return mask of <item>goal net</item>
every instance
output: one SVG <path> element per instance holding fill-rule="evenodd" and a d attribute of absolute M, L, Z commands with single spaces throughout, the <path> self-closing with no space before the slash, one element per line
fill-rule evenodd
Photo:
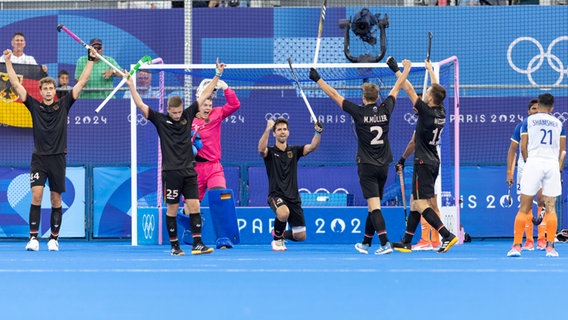
<path fill-rule="evenodd" d="M 302 145 L 310 142 L 313 135 L 313 121 L 296 85 L 288 64 L 257 64 L 227 65 L 222 78 L 236 93 L 241 103 L 240 109 L 226 119 L 222 127 L 222 162 L 225 168 L 236 167 L 239 182 L 234 191 L 238 197 L 237 206 L 265 206 L 266 195 L 261 192 L 253 192 L 256 185 L 266 185 L 266 177 L 252 174 L 254 170 L 264 170 L 262 159 L 258 156 L 257 145 L 268 120 L 283 117 L 289 121 L 290 137 L 288 142 L 292 145 Z M 355 186 L 348 191 L 353 194 L 349 205 L 367 206 L 361 194 L 356 173 L 346 176 L 343 172 L 351 172 L 356 165 L 357 142 L 354 125 L 350 116 L 344 112 L 314 83 L 309 78 L 310 64 L 292 64 L 303 90 L 317 118 L 326 128 L 318 150 L 302 161 L 301 166 L 308 167 L 308 174 L 299 174 L 299 187 L 316 184 L 324 178 L 337 176 L 337 184 L 348 183 Z M 131 198 L 132 206 L 132 244 L 136 245 L 142 231 L 147 234 L 152 221 L 153 231 L 162 230 L 159 215 L 151 220 L 138 214 L 141 209 L 160 207 L 162 196 L 161 188 L 159 143 L 155 128 L 145 120 L 135 106 L 131 103 L 131 123 L 131 152 L 133 177 Z M 440 179 L 437 193 L 443 221 L 455 234 L 459 234 L 459 122 L 455 122 L 459 109 L 457 58 L 453 57 L 433 64 L 441 84 L 447 89 L 448 97 L 445 103 L 447 111 L 447 122 L 442 134 L 440 149 L 442 160 Z M 339 92 L 345 98 L 358 104 L 362 103 L 361 85 L 366 81 L 379 85 L 381 101 L 386 98 L 396 81 L 396 77 L 385 63 L 338 63 L 334 64 L 318 64 L 317 69 L 322 78 Z M 188 106 L 193 102 L 196 90 L 203 78 L 212 78 L 215 72 L 215 64 L 182 65 L 178 64 L 143 65 L 139 70 L 147 70 L 155 75 L 152 86 L 160 88 L 160 98 L 143 99 L 152 109 L 165 111 L 165 102 L 170 95 L 184 96 L 184 105 Z M 389 137 L 395 162 L 401 156 L 414 130 L 417 118 L 405 93 L 401 90 L 390 122 Z M 392 165 L 381 205 L 386 206 L 402 206 L 401 187 Z M 418 93 L 422 93 L 425 74 L 424 63 L 414 63 L 409 78 Z M 405 178 L 406 202 L 410 196 L 413 156 L 406 161 Z M 218 92 L 213 104 L 215 108 L 226 103 L 222 92 Z M 312 167 L 316 169 L 324 169 L 324 176 L 309 173 Z M 336 169 L 335 173 L 325 173 L 325 167 Z M 141 219 L 145 219 L 144 228 L 140 229 Z"/>

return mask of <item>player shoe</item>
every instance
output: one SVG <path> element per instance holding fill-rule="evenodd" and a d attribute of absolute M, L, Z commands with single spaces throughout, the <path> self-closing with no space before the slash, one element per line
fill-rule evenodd
<path fill-rule="evenodd" d="M 405 253 L 409 253 L 412 252 L 412 248 L 411 243 L 399 242 L 394 242 L 393 245 L 394 249 L 397 251 Z"/>
<path fill-rule="evenodd" d="M 379 246 L 379 247 L 375 252 L 376 256 L 377 255 L 389 254 L 393 252 L 392 246 L 390 242 L 388 242 L 383 246 Z"/>
<path fill-rule="evenodd" d="M 212 248 L 210 248 L 205 245 L 202 243 L 197 243 L 193 245 L 191 254 L 192 253 L 194 255 L 207 254 L 211 253 L 215 250 Z"/>
<path fill-rule="evenodd" d="M 56 239 L 50 239 L 47 244 L 48 250 L 51 251 L 59 251 L 59 247 L 58 240 Z"/>
<path fill-rule="evenodd" d="M 39 242 L 36 237 L 31 237 L 27 244 L 26 245 L 25 249 L 28 251 L 39 251 Z"/>
<path fill-rule="evenodd" d="M 445 238 L 442 239 L 442 244 L 438 250 L 437 252 L 439 253 L 443 253 L 448 251 L 453 245 L 457 243 L 458 239 L 455 235 L 451 234 L 449 237 Z"/>
<path fill-rule="evenodd" d="M 284 239 L 277 239 L 279 240 L 274 240 L 271 242 L 272 250 L 275 251 L 279 252 L 286 251 L 287 249 L 285 245 Z"/>
<path fill-rule="evenodd" d="M 415 251 L 423 251 L 434 250 L 433 245 L 431 242 L 420 239 L 420 240 L 417 244 L 413 245 L 411 249 Z"/>
<path fill-rule="evenodd" d="M 546 256 L 549 257 L 558 257 L 559 255 L 557 251 L 555 250 L 554 245 L 551 241 L 546 247 Z"/>
<path fill-rule="evenodd" d="M 355 246 L 354 246 L 357 251 L 362 254 L 368 254 L 368 252 L 370 245 L 368 244 L 360 243 L 356 243 Z"/>
<path fill-rule="evenodd" d="M 441 242 L 432 242 L 432 250 L 433 250 L 437 251 L 441 246 Z"/>
<path fill-rule="evenodd" d="M 183 256 L 185 255 L 184 251 L 180 248 L 179 244 L 174 244 L 176 245 L 172 245 L 170 252 L 171 255 L 174 256 Z"/>
<path fill-rule="evenodd" d="M 534 240 L 529 240 L 531 239 L 527 240 L 526 240 L 524 245 L 523 245 L 521 250 L 526 251 L 534 251 Z"/>
<path fill-rule="evenodd" d="M 540 250 L 545 250 L 546 248 L 546 239 L 544 238 L 542 238 L 537 240 L 537 249 Z"/>
<path fill-rule="evenodd" d="M 507 257 L 520 257 L 521 255 L 521 246 L 517 244 L 518 245 L 513 245 L 511 249 L 507 254 Z"/>

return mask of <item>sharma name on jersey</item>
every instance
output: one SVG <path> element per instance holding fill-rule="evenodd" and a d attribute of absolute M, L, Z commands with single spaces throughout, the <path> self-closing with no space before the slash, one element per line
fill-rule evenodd
<path fill-rule="evenodd" d="M 388 120 L 387 116 L 385 115 L 373 115 L 371 116 L 365 116 L 364 119 L 364 123 L 374 123 L 387 122 Z"/>

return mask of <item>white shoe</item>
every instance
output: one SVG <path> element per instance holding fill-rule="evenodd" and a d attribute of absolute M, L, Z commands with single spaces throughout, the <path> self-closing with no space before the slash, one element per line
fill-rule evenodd
<path fill-rule="evenodd" d="M 357 251 L 362 254 L 368 254 L 368 251 L 370 246 L 367 244 L 360 243 L 356 243 L 355 246 L 354 246 Z"/>
<path fill-rule="evenodd" d="M 28 251 L 39 251 L 39 242 L 36 237 L 32 237 L 28 242 L 26 245 L 25 249 Z"/>
<path fill-rule="evenodd" d="M 274 240 L 271 242 L 272 250 L 275 251 L 286 251 L 287 249 L 284 242 L 284 239 L 279 239 L 281 240 Z"/>
<path fill-rule="evenodd" d="M 47 244 L 49 252 L 50 251 L 59 251 L 59 249 L 58 240 L 54 239 L 50 239 Z"/>

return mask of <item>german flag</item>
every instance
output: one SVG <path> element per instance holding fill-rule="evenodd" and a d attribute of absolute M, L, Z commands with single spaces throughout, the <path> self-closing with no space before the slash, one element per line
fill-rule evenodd
<path fill-rule="evenodd" d="M 18 97 L 17 94 L 10 84 L 6 68 L 5 63 L 0 63 L 0 124 L 17 127 L 32 128 L 32 123 L 31 114 Z M 42 101 L 39 88 L 39 80 L 47 76 L 39 65 L 13 64 L 15 70 L 19 80 L 27 91 L 27 93 L 39 101 Z"/>
<path fill-rule="evenodd" d="M 231 199 L 231 193 L 227 192 L 223 193 L 220 194 L 220 199 L 222 200 L 226 200 Z"/>

